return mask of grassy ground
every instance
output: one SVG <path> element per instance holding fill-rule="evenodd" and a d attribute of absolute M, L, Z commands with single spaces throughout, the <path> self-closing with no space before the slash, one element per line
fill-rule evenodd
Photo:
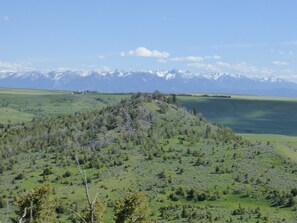
<path fill-rule="evenodd" d="M 297 137 L 291 136 L 278 135 L 270 134 L 240 134 L 244 137 L 250 140 L 273 144 L 277 152 L 282 156 L 293 161 L 293 162 L 297 163 L 297 147 L 296 149 L 297 143 Z"/>
<path fill-rule="evenodd" d="M 183 199 L 176 201 L 172 201 L 167 197 L 171 192 L 171 188 L 181 186 L 185 188 L 197 187 L 198 188 L 213 188 L 222 185 L 222 189 L 227 185 L 231 185 L 232 180 L 230 176 L 222 174 L 216 175 L 209 172 L 208 168 L 198 168 L 186 163 L 191 163 L 191 157 L 184 155 L 184 167 L 186 171 L 183 175 L 176 175 L 176 170 L 181 166 L 172 161 L 162 162 L 161 158 L 155 161 L 149 162 L 145 161 L 143 156 L 137 152 L 133 152 L 135 156 L 131 155 L 127 164 L 128 168 L 116 167 L 97 169 L 90 169 L 83 166 L 88 176 L 92 178 L 90 193 L 93 197 L 98 191 L 100 200 L 104 200 L 108 205 L 114 204 L 116 200 L 131 188 L 140 188 L 145 191 L 151 198 L 151 209 L 155 214 L 154 218 L 159 219 L 158 208 L 179 205 L 192 205 L 197 208 L 210 211 L 211 210 L 216 217 L 220 213 L 225 216 L 228 215 L 232 216 L 236 222 L 237 216 L 233 216 L 230 213 L 240 205 L 246 209 L 251 209 L 260 208 L 263 215 L 269 216 L 273 219 L 275 215 L 279 219 L 285 219 L 291 222 L 294 215 L 291 208 L 283 208 L 279 209 L 274 207 L 262 196 L 256 198 L 245 198 L 240 194 L 231 194 L 223 195 L 221 199 L 213 201 L 194 202 Z M 37 153 L 38 154 L 23 155 L 19 160 L 29 160 L 28 162 L 20 162 L 14 170 L 6 173 L 0 177 L 1 183 L 2 195 L 8 196 L 22 194 L 31 190 L 43 180 L 42 171 L 45 167 L 52 167 L 53 174 L 46 177 L 47 180 L 55 190 L 55 196 L 59 198 L 65 207 L 71 208 L 77 203 L 79 212 L 83 209 L 85 201 L 84 189 L 81 183 L 81 178 L 74 161 L 66 157 L 64 162 L 55 162 L 55 155 L 44 155 Z M 165 169 L 173 176 L 174 184 L 164 186 L 165 193 L 155 195 L 154 187 L 162 183 L 153 172 L 157 173 L 163 169 Z M 104 217 L 104 222 L 113 222 L 113 207 L 108 207 Z M 169 145 L 163 144 L 165 151 L 172 146 L 178 147 L 178 137 L 169 141 Z M 193 150 L 204 147 L 203 151 L 207 153 L 212 153 L 202 144 L 196 144 L 191 146 Z M 21 180 L 14 180 L 15 176 L 20 173 L 24 173 L 26 177 Z M 181 151 L 185 154 L 188 143 L 184 142 L 180 147 Z M 5 218 L 5 213 L 6 209 L 0 209 L 0 221 Z M 241 222 L 255 222 L 258 220 L 255 215 L 251 218 Z M 66 178 L 61 177 L 67 170 L 71 172 L 71 176 Z M 69 222 L 66 216 L 62 216 L 61 222 Z M 180 221 L 160 221 L 163 222 L 183 222 L 182 218 Z M 227 148 L 220 146 L 220 150 L 224 150 L 225 154 Z M 240 187 L 240 184 L 235 184 L 231 187 Z M 30 157 L 34 157 L 34 165 L 32 159 L 30 161 Z M 13 212 L 10 212 L 10 216 L 14 216 Z M 230 161 L 226 161 L 227 166 Z M 212 157 L 214 160 L 217 156 Z M 149 190 L 150 187 L 154 189 Z"/>
<path fill-rule="evenodd" d="M 153 102 L 147 102 L 143 108 L 134 112 L 124 106 L 118 110 L 124 112 L 125 108 L 136 115 L 143 113 L 137 121 L 138 126 L 146 126 L 148 118 L 152 117 L 152 127 L 150 133 L 139 129 L 138 134 L 143 134 L 140 142 L 130 141 L 120 135 L 123 128 L 107 130 L 105 126 L 94 134 L 92 140 L 101 140 L 103 136 L 114 136 L 119 140 L 95 150 L 86 147 L 81 150 L 80 157 L 86 156 L 86 162 L 81 166 L 92 180 L 90 192 L 93 197 L 99 191 L 99 198 L 107 203 L 107 211 L 105 215 L 105 222 L 113 222 L 113 204 L 131 188 L 144 190 L 150 200 L 151 208 L 154 214 L 153 219 L 157 219 L 161 222 L 190 222 L 185 219 L 173 219 L 163 220 L 160 216 L 160 207 L 173 208 L 178 205 L 183 206 L 190 205 L 198 209 L 198 213 L 206 217 L 210 213 L 225 220 L 215 222 L 230 222 L 229 217 L 234 222 L 279 222 L 294 222 L 296 215 L 293 208 L 285 207 L 274 207 L 267 198 L 266 189 L 282 188 L 287 191 L 296 186 L 296 178 L 292 171 L 295 166 L 285 169 L 282 165 L 282 157 L 295 159 L 296 155 L 294 149 L 297 142 L 297 138 L 271 135 L 246 134 L 242 135 L 255 143 L 251 146 L 243 141 L 236 142 L 232 139 L 220 140 L 215 126 L 211 127 L 212 137 L 206 139 L 204 131 L 209 124 L 170 105 L 165 115 L 160 112 L 160 104 Z M 55 190 L 55 195 L 63 204 L 65 211 L 61 218 L 61 222 L 71 222 L 67 218 L 70 209 L 77 204 L 79 213 L 85 205 L 84 191 L 75 161 L 73 159 L 73 147 L 70 151 L 64 150 L 62 154 L 58 149 L 51 152 L 40 151 L 20 153 L 7 162 L 13 162 L 14 166 L 0 175 L 0 198 L 11 200 L 10 216 L 15 216 L 12 204 L 14 197 L 24 194 L 43 181 L 48 181 Z M 199 201 L 188 200 L 183 195 L 176 201 L 169 199 L 169 195 L 175 192 L 179 186 L 185 190 L 194 189 L 200 192 L 208 190 L 212 193 L 219 191 L 221 195 L 220 199 Z M 257 218 L 256 214 L 250 213 L 242 215 L 243 219 L 231 213 L 240 205 L 247 210 L 261 208 L 262 217 Z M 85 99 L 79 102 L 88 104 L 86 100 L 93 97 L 101 100 L 105 97 L 119 101 L 119 95 L 88 94 L 77 96 Z M 87 116 L 93 123 L 83 122 L 80 126 L 84 126 L 84 132 L 99 125 L 90 125 L 100 121 Z M 89 167 L 89 162 L 95 157 L 100 157 L 99 162 L 105 165 L 101 167 Z M 114 165 L 114 161 L 119 159 L 126 153 L 129 159 L 123 159 L 123 163 L 119 165 Z M 44 177 L 42 173 L 45 168 L 51 168 L 53 173 Z M 0 208 L 0 223 L 5 217 L 6 208 Z M 159 177 L 162 171 L 166 171 L 167 178 L 172 178 L 171 182 Z M 205 164 L 195 165 L 198 156 Z M 25 174 L 23 179 L 17 181 L 16 177 L 21 173 Z M 62 177 L 67 170 L 71 172 L 71 177 Z M 73 97 L 63 93 L 52 96 Z M 148 159 L 147 151 L 155 155 Z M 215 173 L 216 167 L 220 167 L 221 172 Z M 76 126 L 79 122 L 74 122 L 69 126 Z M 257 178 L 261 178 L 261 183 L 256 183 Z M 67 106 L 73 106 L 66 99 Z M 197 222 L 211 222 L 205 219 Z M 246 191 L 249 191 L 249 197 L 245 196 Z M 170 135 L 164 135 L 165 129 Z M 172 210 L 172 217 L 177 214 Z M 57 106 L 63 107 L 63 102 Z M 79 117 L 72 117 L 78 121 Z M 125 127 L 128 122 L 123 122 Z M 5 140 L 6 143 L 13 140 Z"/>
<path fill-rule="evenodd" d="M 190 109 L 195 108 L 203 114 L 208 120 L 232 128 L 235 132 L 244 133 L 276 134 L 287 135 L 297 135 L 297 99 L 274 98 L 250 96 L 231 96 L 231 98 L 194 96 L 177 96 L 183 106 L 190 110 Z"/>
<path fill-rule="evenodd" d="M 59 114 L 72 114 L 76 112 L 84 112 L 99 109 L 109 104 L 113 104 L 120 101 L 122 99 L 127 97 L 127 95 L 121 95 L 98 93 L 83 93 L 73 94 L 69 91 L 59 91 L 39 90 L 17 89 L 0 89 L 0 123 L 11 123 L 26 122 L 32 120 L 33 117 L 42 117 Z"/>

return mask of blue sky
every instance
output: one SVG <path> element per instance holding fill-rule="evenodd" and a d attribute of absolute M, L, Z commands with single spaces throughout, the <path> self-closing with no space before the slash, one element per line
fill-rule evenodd
<path fill-rule="evenodd" d="M 239 73 L 255 76 L 263 76 L 274 75 L 291 80 L 297 81 L 297 67 L 296 63 L 297 55 L 297 0 L 163 0 L 152 0 L 148 1 L 130 0 L 12 0 L 0 0 L 0 71 L 9 70 L 61 70 L 65 69 L 90 70 L 111 70 L 115 69 L 134 70 L 153 70 L 178 68 L 198 73 L 205 71 Z"/>

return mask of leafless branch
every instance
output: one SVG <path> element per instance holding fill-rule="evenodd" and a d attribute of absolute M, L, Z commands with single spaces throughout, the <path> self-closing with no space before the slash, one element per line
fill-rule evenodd
<path fill-rule="evenodd" d="M 93 202 L 91 200 L 89 193 L 88 184 L 87 179 L 86 172 L 81 170 L 80 164 L 79 161 L 77 154 L 75 157 L 78 167 L 79 171 L 83 181 L 85 189 L 85 192 L 87 199 L 89 207 L 91 222 L 92 223 L 94 223 L 94 207 L 95 201 L 98 195 L 98 193 L 97 193 Z"/>
<path fill-rule="evenodd" d="M 83 217 L 77 212 L 72 209 L 68 209 L 71 211 L 77 215 L 77 216 L 81 218 L 84 223 L 87 223 Z"/>
<path fill-rule="evenodd" d="M 33 203 L 31 200 L 30 207 L 30 223 L 34 222 L 33 221 Z"/>
<path fill-rule="evenodd" d="M 27 213 L 27 209 L 25 206 L 24 212 L 22 216 L 19 221 L 19 223 L 23 223 L 26 221 L 23 221 L 23 219 L 26 215 Z"/>
<path fill-rule="evenodd" d="M 98 194 L 98 192 L 97 192 L 95 197 L 92 203 L 94 205 L 96 201 Z"/>

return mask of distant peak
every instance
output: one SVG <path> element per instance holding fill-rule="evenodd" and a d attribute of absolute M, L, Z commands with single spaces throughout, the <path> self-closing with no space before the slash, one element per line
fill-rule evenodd
<path fill-rule="evenodd" d="M 256 81 L 273 82 L 286 82 L 286 81 L 277 77 L 273 76 L 265 77 L 261 77 L 249 76 L 241 74 L 235 74 L 215 72 L 207 72 L 196 74 L 186 71 L 180 69 L 162 70 L 156 70 L 138 71 L 130 70 L 126 71 L 124 70 L 116 69 L 112 71 L 103 71 L 69 70 L 65 70 L 61 71 L 57 70 L 46 72 L 32 71 L 22 72 L 0 71 L 0 78 L 2 79 L 10 77 L 19 78 L 31 78 L 46 77 L 53 80 L 58 80 L 62 78 L 73 77 L 82 78 L 91 76 L 91 75 L 100 77 L 101 76 L 110 77 L 108 76 L 117 77 L 123 77 L 137 75 L 144 75 L 144 74 L 156 76 L 168 80 L 176 79 L 177 78 L 182 79 L 203 78 L 201 79 L 214 80 L 232 79 L 236 80 L 243 79 L 248 79 Z"/>

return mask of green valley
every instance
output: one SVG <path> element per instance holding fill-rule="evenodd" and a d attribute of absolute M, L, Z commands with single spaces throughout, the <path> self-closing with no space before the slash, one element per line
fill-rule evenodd
<path fill-rule="evenodd" d="M 214 123 L 228 127 L 239 133 L 273 134 L 289 135 L 296 136 L 297 132 L 296 126 L 297 126 L 297 99 L 278 98 L 254 96 L 247 96 L 229 95 L 225 96 L 221 95 L 192 95 L 184 96 L 182 95 L 178 97 L 182 106 L 183 106 L 190 110 L 194 108 L 201 112 L 206 118 Z"/>

